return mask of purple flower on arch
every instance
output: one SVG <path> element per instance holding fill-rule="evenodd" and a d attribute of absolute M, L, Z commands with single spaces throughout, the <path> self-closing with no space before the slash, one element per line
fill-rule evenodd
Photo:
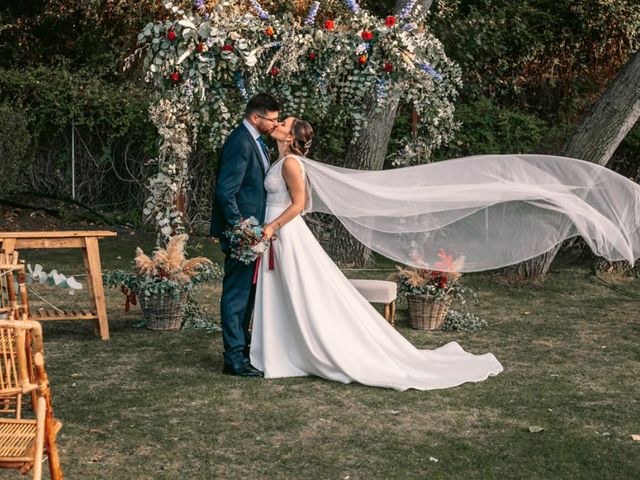
<path fill-rule="evenodd" d="M 345 2 L 349 8 L 353 13 L 357 13 L 360 11 L 360 7 L 356 0 L 345 0 Z"/>
<path fill-rule="evenodd" d="M 251 4 L 252 6 L 258 14 L 259 18 L 263 20 L 267 20 L 269 17 L 269 13 L 265 10 L 262 7 L 260 3 L 256 0 L 251 0 Z"/>
<path fill-rule="evenodd" d="M 442 81 L 442 75 L 435 70 L 427 63 L 419 63 L 418 65 L 422 70 L 431 75 L 438 81 Z"/>
<path fill-rule="evenodd" d="M 311 25 L 315 22 L 315 18 L 318 12 L 320 4 L 321 3 L 317 1 L 312 4 L 310 8 L 307 16 L 304 22 L 305 25 Z"/>

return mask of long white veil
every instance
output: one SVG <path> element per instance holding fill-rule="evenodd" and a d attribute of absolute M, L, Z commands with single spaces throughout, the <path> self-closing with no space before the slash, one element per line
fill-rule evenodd
<path fill-rule="evenodd" d="M 640 185 L 608 169 L 592 163 L 564 157 L 540 155 L 483 155 L 450 160 L 423 165 L 382 171 L 360 171 L 331 166 L 302 157 L 307 177 L 308 198 L 306 210 L 334 214 L 351 234 L 368 247 L 393 260 L 418 267 L 429 267 L 439 262 L 441 249 L 454 257 L 464 257 L 463 272 L 493 269 L 521 262 L 546 252 L 570 237 L 581 236 L 595 253 L 610 260 L 626 260 L 632 263 L 640 257 Z"/>

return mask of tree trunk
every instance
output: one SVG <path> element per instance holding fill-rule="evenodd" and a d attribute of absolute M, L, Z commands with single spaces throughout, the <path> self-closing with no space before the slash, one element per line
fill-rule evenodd
<path fill-rule="evenodd" d="M 613 154 L 628 132 L 633 127 L 640 116 L 640 52 L 636 52 L 608 88 L 601 98 L 587 115 L 565 144 L 561 153 L 564 156 L 590 161 L 599 165 L 606 166 Z M 547 272 L 560 247 L 558 246 L 545 254 L 518 265 L 512 266 L 502 270 L 505 277 L 512 281 L 542 280 Z"/>
<path fill-rule="evenodd" d="M 593 271 L 613 278 L 620 279 L 627 277 L 640 277 L 640 265 L 636 264 L 636 266 L 632 268 L 631 264 L 625 261 L 612 262 L 597 256 L 593 262 Z"/>
<path fill-rule="evenodd" d="M 584 119 L 563 147 L 562 155 L 589 161 L 606 167 L 617 148 L 629 131 L 635 124 L 640 116 L 640 51 L 635 53 L 612 83 L 599 101 Z"/>
<path fill-rule="evenodd" d="M 505 280 L 509 282 L 523 282 L 530 281 L 535 283 L 543 281 L 560 247 L 559 244 L 546 253 L 527 261 L 521 263 L 506 267 L 502 269 L 501 273 Z"/>
<path fill-rule="evenodd" d="M 350 145 L 345 162 L 343 166 L 348 168 L 370 170 L 381 170 L 383 166 L 391 133 L 399 104 L 399 96 L 389 96 L 382 111 L 375 113 L 375 98 L 367 108 L 368 113 L 366 123 L 355 142 Z M 363 267 L 373 263 L 373 257 L 372 252 L 352 236 L 348 232 L 338 220 L 334 218 L 327 247 L 330 256 L 340 267 Z M 397 0 L 395 11 L 400 12 L 408 0 Z M 423 11 L 428 11 L 433 0 L 422 0 Z"/>
<path fill-rule="evenodd" d="M 380 112 L 375 112 L 374 98 L 368 109 L 367 121 L 357 138 L 350 146 L 343 167 L 365 170 L 382 170 L 392 129 L 395 119 L 399 103 L 399 98 L 395 96 L 389 98 Z M 334 219 L 328 245 L 328 253 L 337 264 L 342 267 L 361 267 L 369 265 L 374 261 L 371 251 L 352 236 L 348 232 L 338 219 Z"/>

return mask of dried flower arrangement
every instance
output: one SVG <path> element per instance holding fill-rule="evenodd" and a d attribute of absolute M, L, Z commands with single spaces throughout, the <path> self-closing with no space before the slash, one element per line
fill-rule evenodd
<path fill-rule="evenodd" d="M 222 272 L 219 266 L 204 257 L 197 257 L 189 259 L 185 258 L 185 245 L 188 238 L 186 234 L 171 236 L 165 248 L 157 248 L 152 257 L 147 256 L 140 247 L 136 248 L 136 254 L 134 260 L 135 267 L 133 272 L 127 272 L 119 270 L 104 273 L 105 284 L 112 287 L 120 287 L 126 298 L 125 310 L 137 303 L 136 296 L 147 296 L 169 293 L 177 298 L 189 293 L 198 285 L 205 282 L 213 282 L 222 278 Z"/>

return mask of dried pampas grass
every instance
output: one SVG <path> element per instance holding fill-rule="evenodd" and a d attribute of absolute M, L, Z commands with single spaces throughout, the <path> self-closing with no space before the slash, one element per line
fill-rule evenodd
<path fill-rule="evenodd" d="M 185 244 L 189 237 L 186 233 L 170 237 L 166 248 L 158 248 L 155 250 L 152 258 L 146 255 L 140 247 L 136 248 L 135 264 L 138 275 L 149 277 L 169 277 L 181 283 L 187 283 L 206 265 L 214 265 L 208 258 L 202 257 L 197 257 L 187 260 L 185 257 Z"/>
<path fill-rule="evenodd" d="M 426 273 L 426 270 L 421 270 L 410 268 L 404 268 L 396 265 L 398 271 L 387 278 L 396 282 L 401 282 L 406 284 L 414 288 L 419 288 L 425 286 L 429 283 Z"/>
<path fill-rule="evenodd" d="M 188 234 L 181 234 L 170 237 L 166 249 L 166 267 L 169 272 L 176 273 L 182 270 L 182 266 L 185 260 L 184 252 L 185 248 L 185 244 L 188 238 Z"/>
<path fill-rule="evenodd" d="M 144 254 L 144 253 L 140 247 L 136 247 L 136 254 L 134 259 L 136 267 L 137 272 L 141 275 L 146 276 L 152 276 L 155 270 L 155 266 L 154 261 Z"/>
<path fill-rule="evenodd" d="M 190 278 L 197 274 L 200 269 L 206 265 L 213 265 L 213 262 L 207 258 L 203 257 L 196 257 L 185 261 L 182 267 L 182 272 L 190 277 Z"/>

